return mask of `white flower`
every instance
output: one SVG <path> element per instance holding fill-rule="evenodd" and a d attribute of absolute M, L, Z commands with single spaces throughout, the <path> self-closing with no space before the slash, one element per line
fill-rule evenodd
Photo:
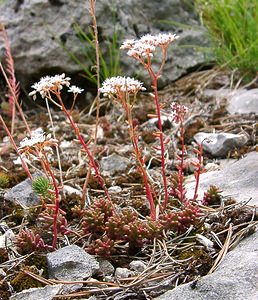
<path fill-rule="evenodd" d="M 124 41 L 121 46 L 120 49 L 129 49 L 134 46 L 135 40 L 133 39 L 128 39 Z"/>
<path fill-rule="evenodd" d="M 119 48 L 122 49 L 128 49 L 127 55 L 138 58 L 147 56 L 152 57 L 155 50 L 157 46 L 163 48 L 168 46 L 168 44 L 174 41 L 178 38 L 175 34 L 167 33 L 161 33 L 157 35 L 155 35 L 147 34 L 143 36 L 138 40 L 136 40 L 130 39 L 123 42 L 121 47 Z"/>
<path fill-rule="evenodd" d="M 46 136 L 45 138 L 45 133 L 41 128 L 35 129 L 37 130 L 32 131 L 31 136 L 30 138 L 24 138 L 20 143 L 20 148 L 29 147 L 31 147 L 35 145 L 36 144 L 45 142 Z"/>
<path fill-rule="evenodd" d="M 139 40 L 126 40 L 122 45 L 120 48 L 123 49 L 128 49 L 127 55 L 134 57 L 148 56 L 153 56 L 153 54 L 152 54 L 155 50 L 155 45 Z"/>
<path fill-rule="evenodd" d="M 76 94 L 79 94 L 83 92 L 85 90 L 83 89 L 82 89 L 74 85 L 73 85 L 68 89 L 68 93 L 69 92 Z"/>
<path fill-rule="evenodd" d="M 176 34 L 166 33 L 160 33 L 159 35 L 158 33 L 157 40 L 157 44 L 160 46 L 164 45 L 168 45 L 170 43 L 178 39 L 178 36 Z"/>
<path fill-rule="evenodd" d="M 140 39 L 139 41 L 135 42 L 134 47 L 133 45 L 132 49 L 129 49 L 127 53 L 130 57 L 131 56 L 135 57 L 133 56 L 143 57 L 148 56 L 152 57 L 154 52 L 156 48 L 154 45 L 142 42 Z"/>
<path fill-rule="evenodd" d="M 156 46 L 158 45 L 158 41 L 157 36 L 151 35 L 152 34 L 147 34 L 143 36 L 142 36 L 139 41 L 144 44 L 147 44 L 151 45 Z"/>
<path fill-rule="evenodd" d="M 68 77 L 65 77 L 65 76 L 64 72 L 63 74 L 59 75 L 42 77 L 39 82 L 36 83 L 32 85 L 32 88 L 35 90 L 28 94 L 31 96 L 33 96 L 34 101 L 36 97 L 36 93 L 39 92 L 42 98 L 46 98 L 50 92 L 57 92 L 55 91 L 60 90 L 64 87 L 62 86 L 69 86 L 70 84 L 70 80 L 72 80 Z"/>
<path fill-rule="evenodd" d="M 100 88 L 100 92 L 104 94 L 104 96 L 119 95 L 117 94 L 124 93 L 134 94 L 137 93 L 137 92 L 147 90 L 143 87 L 143 83 L 139 81 L 134 79 L 135 78 L 116 76 L 118 77 L 112 77 L 105 80 L 102 85 L 102 88 Z"/>

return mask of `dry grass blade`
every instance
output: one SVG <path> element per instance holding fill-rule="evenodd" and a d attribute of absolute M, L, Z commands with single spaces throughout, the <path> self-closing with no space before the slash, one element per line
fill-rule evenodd
<path fill-rule="evenodd" d="M 247 226 L 237 232 L 232 238 L 232 240 L 230 246 L 230 250 L 231 250 L 236 247 L 237 244 L 246 236 L 251 235 L 249 234 L 255 232 L 256 225 L 258 225 L 258 221 L 251 221 Z M 245 224 L 241 224 L 242 226 L 247 225 Z"/>
<path fill-rule="evenodd" d="M 224 244 L 217 258 L 214 263 L 214 264 L 208 273 L 209 274 L 213 273 L 217 268 L 223 260 L 227 253 L 229 249 L 232 235 L 233 231 L 232 224 L 230 224 L 228 229 L 228 233 Z"/>
<path fill-rule="evenodd" d="M 56 280 L 52 279 L 48 281 L 52 282 L 51 283 L 51 284 L 55 283 L 56 284 L 68 284 L 66 285 L 73 284 L 84 284 L 99 285 L 101 285 L 99 286 L 104 285 L 112 287 L 119 287 L 119 285 L 115 283 L 110 282 L 96 281 L 90 281 L 84 280 L 78 281 L 80 280 L 76 281 L 70 281 Z"/>
<path fill-rule="evenodd" d="M 69 294 L 59 295 L 54 296 L 53 299 L 60 299 L 65 298 L 65 299 L 69 298 L 70 299 L 74 298 L 75 299 L 79 299 L 78 297 L 88 296 L 94 293 L 98 293 L 113 292 L 121 291 L 122 289 L 123 288 L 115 287 L 109 287 L 107 288 L 95 288 L 85 291 L 78 292 Z"/>
<path fill-rule="evenodd" d="M 4 262 L 0 264 L 0 268 L 3 269 L 8 267 L 7 271 L 9 271 L 14 268 L 16 267 L 32 255 L 33 255 L 33 251 L 32 253 L 24 255 L 25 256 L 14 258 L 15 259 L 11 259 L 6 262 Z M 17 252 L 14 253 L 17 254 Z"/>
<path fill-rule="evenodd" d="M 89 10 L 92 20 L 92 24 L 94 35 L 95 52 L 96 58 L 96 69 L 97 89 L 97 93 L 96 97 L 94 101 L 96 104 L 96 112 L 95 125 L 94 140 L 92 153 L 94 155 L 96 151 L 98 132 L 99 121 L 100 105 L 100 56 L 99 43 L 98 36 L 98 32 L 96 16 L 96 0 L 89 0 Z M 91 167 L 89 167 L 89 169 L 87 173 L 83 187 L 82 198 L 82 207 L 84 207 L 87 193 L 87 188 L 91 172 Z"/>
<path fill-rule="evenodd" d="M 54 280 L 52 279 L 48 280 L 38 275 L 26 270 L 22 271 L 27 275 L 40 282 L 46 285 L 62 284 L 66 285 L 77 284 L 81 284 L 96 285 L 92 287 L 91 287 L 86 291 L 79 292 L 70 294 L 59 295 L 54 298 L 68 298 L 66 297 L 72 298 L 76 298 L 81 296 L 85 296 L 96 292 L 112 291 L 116 291 L 121 290 L 120 286 L 114 283 L 106 282 L 95 281 L 97 282 L 91 281 L 68 281 Z M 101 287 L 102 286 L 109 286 L 107 287 Z M 95 287 L 99 285 L 100 287 Z"/>
<path fill-rule="evenodd" d="M 47 285 L 51 285 L 54 284 L 50 281 L 52 280 L 48 280 L 44 278 L 43 277 L 29 271 L 25 270 L 23 270 L 23 274 L 24 273 L 27 275 L 40 282 Z"/>

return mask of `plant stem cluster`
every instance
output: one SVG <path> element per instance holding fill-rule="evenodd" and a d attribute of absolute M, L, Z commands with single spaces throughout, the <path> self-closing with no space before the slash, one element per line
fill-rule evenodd
<path fill-rule="evenodd" d="M 99 91 L 117 102 L 123 107 L 127 121 L 129 137 L 132 143 L 134 156 L 139 170 L 142 176 L 146 194 L 150 209 L 150 217 L 142 218 L 134 211 L 128 208 L 118 210 L 112 200 L 100 171 L 99 166 L 90 147 L 91 140 L 85 141 L 71 115 L 71 111 L 66 108 L 62 99 L 62 92 L 65 86 L 73 96 L 73 107 L 77 97 L 84 90 L 74 86 L 70 86 L 70 78 L 64 74 L 44 77 L 32 86 L 33 90 L 30 94 L 35 101 L 38 92 L 42 98 L 55 104 L 65 115 L 88 160 L 89 169 L 93 171 L 95 177 L 105 194 L 105 199 L 96 200 L 89 209 L 84 208 L 84 198 L 81 202 L 82 206 L 76 210 L 80 217 L 83 234 L 91 235 L 92 242 L 89 250 L 97 254 L 112 254 L 117 245 L 128 243 L 130 248 L 141 248 L 143 244 L 151 241 L 155 238 L 160 239 L 164 238 L 164 232 L 171 231 L 178 233 L 185 231 L 188 227 L 197 223 L 200 212 L 196 202 L 199 178 L 201 170 L 202 154 L 201 150 L 196 150 L 198 157 L 198 163 L 196 163 L 196 187 L 193 199 L 186 199 L 183 183 L 184 155 L 185 151 L 184 138 L 184 119 L 188 109 L 184 106 L 176 103 L 171 104 L 173 122 L 179 123 L 180 129 L 181 153 L 178 157 L 180 162 L 178 169 L 178 176 L 172 189 L 169 187 L 166 168 L 166 154 L 167 140 L 164 136 L 162 125 L 161 106 L 159 99 L 157 83 L 165 64 L 169 44 L 177 39 L 177 35 L 169 34 L 160 34 L 156 36 L 146 35 L 138 40 L 126 40 L 120 49 L 128 49 L 128 55 L 140 62 L 149 74 L 153 91 L 149 94 L 155 103 L 156 111 L 155 116 L 158 120 L 158 130 L 152 133 L 159 141 L 159 145 L 155 150 L 161 161 L 161 170 L 163 182 L 162 190 L 155 190 L 149 175 L 139 138 L 138 130 L 133 118 L 133 109 L 139 92 L 146 90 L 141 82 L 133 78 L 119 76 L 106 79 Z M 43 208 L 38 217 L 40 222 L 44 222 L 48 231 L 52 230 L 53 234 L 52 249 L 57 249 L 58 236 L 70 233 L 64 211 L 60 209 L 61 192 L 63 187 L 58 185 L 58 180 L 51 166 L 49 157 L 52 153 L 53 146 L 57 150 L 59 141 L 41 130 L 29 131 L 30 137 L 22 140 L 18 148 L 14 142 L 10 133 L 8 134 L 30 178 L 32 178 L 26 161 L 39 161 L 46 177 L 34 184 L 34 189 L 43 199 Z M 34 249 L 41 247 L 46 248 L 44 242 L 37 235 L 24 231 L 19 236 L 19 244 L 31 240 L 29 244 Z M 152 66 L 152 58 L 157 47 L 161 49 L 163 56 L 159 70 L 155 71 Z M 177 200 L 180 204 L 178 208 L 171 206 L 171 200 Z"/>

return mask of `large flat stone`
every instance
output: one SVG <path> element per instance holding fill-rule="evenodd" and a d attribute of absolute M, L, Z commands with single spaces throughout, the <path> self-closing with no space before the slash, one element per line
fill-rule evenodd
<path fill-rule="evenodd" d="M 258 231 L 256 233 L 243 240 L 237 247 L 227 254 L 224 260 L 215 272 L 200 279 L 194 289 L 192 288 L 190 283 L 182 285 L 154 299 L 157 300 L 258 300 Z"/>
<path fill-rule="evenodd" d="M 222 170 L 218 171 L 213 171 L 201 174 L 200 179 L 200 187 L 198 193 L 198 198 L 202 199 L 204 192 L 206 192 L 210 185 L 215 185 L 219 187 L 223 192 L 222 194 L 226 196 L 232 196 L 238 201 L 246 201 L 252 198 L 252 199 L 249 203 L 254 205 L 258 205 L 258 186 L 257 182 L 258 174 L 258 152 L 249 152 L 244 158 L 237 160 L 231 160 L 226 163 L 222 163 Z M 195 181 L 193 177 L 188 178 L 186 187 L 187 189 L 187 196 L 192 198 L 195 184 Z"/>
<path fill-rule="evenodd" d="M 62 287 L 62 285 L 60 284 L 58 285 L 49 285 L 42 288 L 32 288 L 25 290 L 10 297 L 11 300 L 53 300 L 56 295 L 61 291 Z"/>
<path fill-rule="evenodd" d="M 40 198 L 35 193 L 32 188 L 32 182 L 30 178 L 27 178 L 27 179 L 16 185 L 9 190 L 4 194 L 4 199 L 12 202 L 19 205 L 25 209 L 26 209 L 33 206 L 38 204 L 40 202 Z M 42 173 L 38 172 L 37 172 L 33 174 L 32 175 L 33 180 L 39 176 L 42 176 Z"/>
<path fill-rule="evenodd" d="M 227 109 L 229 113 L 234 114 L 248 114 L 253 113 L 258 114 L 258 88 L 249 90 L 243 89 L 241 89 L 234 94 L 229 100 L 229 103 Z"/>
<path fill-rule="evenodd" d="M 12 51 L 17 76 L 24 86 L 31 85 L 42 76 L 65 72 L 74 75 L 82 71 L 81 66 L 73 61 L 60 44 L 61 42 L 88 70 L 92 67 L 90 60 L 85 58 L 82 49 L 91 49 L 87 42 L 81 43 L 74 29 L 74 24 L 79 24 L 83 31 L 88 35 L 92 20 L 87 8 L 87 1 L 59 0 L 26 0 L 20 1 L 14 0 L 0 1 L 0 22 L 5 24 Z M 103 57 L 109 59 L 109 45 L 112 40 L 115 28 L 119 39 L 136 38 L 149 32 L 153 33 L 174 31 L 177 27 L 162 20 L 171 20 L 194 27 L 198 22 L 198 16 L 192 6 L 178 0 L 162 0 L 162 6 L 159 0 L 146 1 L 140 0 L 121 1 L 99 0 L 96 4 L 96 16 L 98 24 L 100 44 Z M 184 47 L 184 45 L 191 45 L 208 46 L 209 42 L 205 30 L 189 30 L 183 29 L 180 33 L 180 40 L 169 49 L 168 58 L 164 72 L 159 83 L 163 85 L 180 77 L 190 69 L 208 61 L 206 55 L 194 48 Z M 144 69 L 139 67 L 131 58 L 126 55 L 126 51 L 121 51 L 121 68 L 130 76 L 137 73 L 139 78 L 144 79 L 147 73 Z M 0 42 L 0 60 L 4 59 L 3 43 Z M 94 49 L 90 53 L 94 56 Z"/>
<path fill-rule="evenodd" d="M 240 148 L 245 145 L 248 141 L 248 137 L 247 136 L 243 134 L 221 133 L 210 133 L 200 132 L 196 134 L 195 133 L 194 139 L 198 142 L 196 143 L 202 144 L 203 148 L 203 150 L 209 153 L 214 157 L 226 157 L 229 151 L 232 151 L 236 149 Z"/>
<path fill-rule="evenodd" d="M 90 277 L 95 272 L 99 269 L 99 264 L 94 257 L 90 255 L 85 251 L 81 248 L 75 245 L 71 245 L 59 249 L 54 252 L 48 253 L 47 257 L 49 276 L 56 279 L 63 280 L 81 280 Z"/>

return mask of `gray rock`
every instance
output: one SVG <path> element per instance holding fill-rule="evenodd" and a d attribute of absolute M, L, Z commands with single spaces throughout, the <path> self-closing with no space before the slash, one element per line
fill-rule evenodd
<path fill-rule="evenodd" d="M 177 79 L 183 75 L 187 73 L 187 71 L 199 65 L 199 66 L 207 62 L 207 56 L 206 59 L 203 51 L 197 50 L 193 50 L 193 48 L 188 45 L 199 45 L 205 47 L 209 46 L 209 41 L 207 38 L 207 34 L 205 30 L 200 28 L 199 30 L 185 30 L 179 34 L 179 38 L 177 43 L 175 45 L 171 45 L 168 50 L 168 60 L 166 63 L 164 70 L 164 76 L 162 76 L 162 80 L 168 83 Z"/>
<path fill-rule="evenodd" d="M 258 152 L 250 152 L 243 158 L 239 160 L 231 160 L 226 163 L 221 163 L 221 170 L 216 171 L 212 171 L 201 174 L 200 179 L 200 184 L 198 192 L 198 198 L 202 199 L 204 192 L 208 189 L 210 185 L 215 185 L 222 189 L 222 195 L 226 196 L 230 195 L 234 197 L 237 201 L 246 201 L 252 198 L 252 199 L 249 203 L 254 205 L 258 205 L 258 190 L 257 186 L 258 170 Z M 186 182 L 187 195 L 190 199 L 192 197 L 195 185 L 195 181 L 193 177 L 188 178 Z"/>
<path fill-rule="evenodd" d="M 83 17 L 86 17 L 86 21 L 89 25 L 90 19 L 88 15 L 84 10 L 86 5 L 80 2 L 61 0 L 62 1 L 34 0 L 27 0 L 20 2 L 14 0 L 6 1 L 0 6 L 1 12 L 1 16 L 0 21 L 5 24 L 7 28 L 7 32 L 10 42 L 15 63 L 16 71 L 19 76 L 31 76 L 42 73 L 45 70 L 62 70 L 61 61 L 66 67 L 66 71 L 71 72 L 78 71 L 78 66 L 70 61 L 69 57 L 57 42 L 54 41 L 54 37 L 62 40 L 66 40 L 66 45 L 78 54 L 79 49 L 78 40 L 72 32 L 72 25 L 75 21 L 81 23 Z M 30 68 L 26 67 L 30 64 Z M 14 36 L 18 37 L 16 40 Z"/>
<path fill-rule="evenodd" d="M 118 280 L 121 279 L 127 278 L 133 275 L 135 275 L 133 274 L 135 273 L 130 270 L 126 268 L 122 268 L 118 267 L 119 268 L 116 268 L 115 272 L 115 276 Z"/>
<path fill-rule="evenodd" d="M 214 98 L 218 100 L 226 99 L 228 102 L 227 107 L 227 111 L 231 114 L 248 114 L 253 113 L 258 114 L 258 89 L 249 89 L 251 90 L 243 89 L 239 89 L 235 90 L 223 88 L 218 90 L 212 89 L 207 89 L 203 91 L 203 96 L 209 98 Z"/>
<path fill-rule="evenodd" d="M 54 252 L 47 254 L 47 258 L 48 268 L 50 278 L 53 278 L 61 280 L 81 280 L 85 278 L 91 277 L 93 273 L 99 269 L 99 263 L 95 259 L 95 258 L 87 253 L 81 248 L 75 245 L 70 245 L 72 246 L 67 246 L 57 250 Z"/>
<path fill-rule="evenodd" d="M 76 188 L 72 187 L 68 185 L 64 185 L 63 188 L 63 193 L 66 195 L 76 195 L 81 197 L 82 196 L 82 192 Z"/>
<path fill-rule="evenodd" d="M 28 177 L 27 179 L 16 185 L 4 194 L 4 199 L 16 203 L 14 204 L 18 204 L 25 209 L 33 206 L 37 205 L 40 201 L 39 197 L 33 192 L 32 187 L 32 182 Z M 34 179 L 39 176 L 42 176 L 42 174 L 37 172 L 32 175 L 33 179 Z"/>
<path fill-rule="evenodd" d="M 83 55 L 81 50 L 82 46 L 73 29 L 73 23 L 79 23 L 83 31 L 88 33 L 91 19 L 84 2 L 69 0 L 50 1 L 46 0 L 26 0 L 22 1 L 8 0 L 0 4 L 0 22 L 5 23 L 15 63 L 16 72 L 23 85 L 30 85 L 40 77 L 58 72 L 59 73 L 65 72 L 71 75 L 81 72 L 81 67 L 73 61 L 57 42 L 53 38 L 63 42 L 69 51 L 77 57 L 87 68 L 91 67 Z M 172 20 L 183 24 L 187 24 L 196 28 L 198 24 L 198 16 L 191 5 L 186 5 L 184 1 L 174 0 L 155 0 L 148 2 L 141 0 L 119 1 L 101 0 L 96 2 L 96 14 L 103 57 L 108 57 L 108 41 L 112 38 L 115 27 L 121 39 L 134 38 L 150 32 L 155 34 L 161 31 L 177 31 L 175 26 L 164 21 Z M 160 84 L 163 85 L 174 80 L 187 72 L 187 70 L 207 61 L 205 55 L 194 48 L 182 47 L 184 45 L 190 45 L 207 46 L 208 42 L 207 35 L 201 30 L 187 30 L 183 29 L 180 33 L 180 40 L 172 46 L 168 53 L 168 60 Z M 139 79 L 144 79 L 147 73 L 142 69 L 139 74 L 138 67 L 122 50 L 121 57 L 122 68 L 130 77 L 133 73 L 140 75 Z M 0 59 L 3 59 L 3 46 L 0 44 Z"/>
<path fill-rule="evenodd" d="M 113 265 L 107 260 L 100 260 L 99 263 L 99 270 L 98 272 L 103 275 L 108 276 L 112 276 L 114 273 L 115 269 Z"/>
<path fill-rule="evenodd" d="M 248 90 L 245 89 L 237 90 L 234 94 L 229 100 L 228 106 L 227 109 L 230 114 L 246 114 L 253 113 L 258 114 L 258 88 L 254 89 Z"/>
<path fill-rule="evenodd" d="M 62 287 L 62 285 L 48 285 L 42 288 L 32 288 L 25 290 L 10 297 L 10 300 L 25 300 L 23 299 L 30 300 L 53 300 L 56 295 L 61 291 Z"/>
<path fill-rule="evenodd" d="M 103 171 L 103 174 L 110 175 L 115 175 L 115 174 L 120 172 L 124 172 L 128 169 L 130 164 L 130 160 L 124 157 L 114 153 L 106 157 L 102 158 L 101 163 L 101 167 Z"/>
<path fill-rule="evenodd" d="M 234 90 L 227 88 L 222 88 L 220 89 L 204 89 L 202 93 L 202 95 L 204 98 L 208 98 L 208 99 L 212 98 L 213 99 L 220 100 L 224 99 L 228 100 L 235 94 L 241 90 Z"/>
<path fill-rule="evenodd" d="M 132 270 L 139 274 L 140 273 L 142 273 L 146 268 L 146 264 L 143 262 L 139 260 L 135 260 L 131 262 L 130 262 L 129 266 L 131 270 Z"/>
<path fill-rule="evenodd" d="M 122 192 L 122 188 L 119 186 L 110 186 L 112 187 L 108 188 L 108 192 L 111 194 L 120 194 Z"/>
<path fill-rule="evenodd" d="M 243 134 L 221 133 L 208 133 L 200 132 L 196 134 L 195 133 L 194 138 L 197 143 L 202 144 L 204 150 L 211 154 L 212 156 L 217 157 L 226 157 L 229 151 L 233 151 L 243 146 L 248 142 L 248 138 L 247 136 Z"/>
<path fill-rule="evenodd" d="M 258 231 L 256 233 L 242 241 L 237 247 L 227 254 L 225 258 L 215 272 L 200 279 L 197 283 L 195 289 L 191 288 L 191 283 L 182 285 L 154 299 L 157 300 L 183 300 L 258 300 L 258 295 Z"/>

